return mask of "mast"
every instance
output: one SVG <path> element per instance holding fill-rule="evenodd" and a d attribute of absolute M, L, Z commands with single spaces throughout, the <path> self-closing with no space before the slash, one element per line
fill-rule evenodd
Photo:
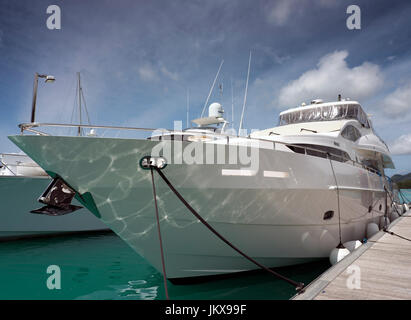
<path fill-rule="evenodd" d="M 187 89 L 187 117 L 186 122 L 187 120 L 186 125 L 187 129 L 189 126 L 189 89 Z"/>
<path fill-rule="evenodd" d="M 234 103 L 233 88 L 232 78 L 230 79 L 231 81 L 231 91 L 232 95 L 231 93 L 232 97 L 232 110 L 231 121 L 232 119 L 231 123 L 231 127 L 234 128 Z"/>
<path fill-rule="evenodd" d="M 251 50 L 250 52 L 249 59 L 248 70 L 246 83 L 245 94 L 244 98 L 243 105 L 239 127 L 238 135 L 240 135 L 241 129 L 242 129 L 244 114 L 246 103 L 247 94 L 248 88 L 249 76 L 250 72 L 251 56 Z"/>
<path fill-rule="evenodd" d="M 78 89 L 79 111 L 79 117 L 80 125 L 82 124 L 82 120 L 81 111 L 82 107 L 81 106 L 81 87 L 80 72 L 77 72 L 78 80 Z M 81 136 L 81 128 L 79 125 L 78 130 L 78 136 Z"/>

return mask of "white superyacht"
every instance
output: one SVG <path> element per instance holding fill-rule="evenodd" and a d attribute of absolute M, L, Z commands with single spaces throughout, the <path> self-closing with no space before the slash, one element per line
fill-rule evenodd
<path fill-rule="evenodd" d="M 238 248 L 266 267 L 277 267 L 302 263 L 329 256 L 331 250 L 341 242 L 365 238 L 367 224 L 373 222 L 380 224 L 381 217 L 386 213 L 386 201 L 384 168 L 394 168 L 388 147 L 376 134 L 368 117 L 358 102 L 341 99 L 326 103 L 315 99 L 309 104 L 281 112 L 278 126 L 254 132 L 247 136 L 235 136 L 227 133 L 221 105 L 211 104 L 209 117 L 194 120 L 200 127 L 183 130 L 157 130 L 149 139 L 49 135 L 39 127 L 53 127 L 58 125 L 33 123 L 20 125 L 23 134 L 8 137 L 54 178 L 60 178 L 78 194 L 88 208 L 161 273 L 165 271 L 169 279 L 224 274 L 256 269 L 255 265 L 228 246 L 194 217 L 157 172 L 161 171 L 185 200 L 205 221 Z M 154 206 L 158 204 L 164 257 L 162 262 Z M 155 167 L 153 176 L 156 190 L 156 203 L 153 196 L 152 171 L 149 166 Z M 119 128 L 92 126 L 97 131 Z M 122 128 L 129 130 L 144 130 L 137 128 Z"/>

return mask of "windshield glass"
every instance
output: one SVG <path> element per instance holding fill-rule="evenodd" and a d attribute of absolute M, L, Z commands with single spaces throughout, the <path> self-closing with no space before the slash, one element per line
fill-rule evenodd
<path fill-rule="evenodd" d="M 297 123 L 320 121 L 326 121 L 348 119 L 355 119 L 359 121 L 365 127 L 369 128 L 369 124 L 367 118 L 367 116 L 359 104 L 341 104 L 339 105 L 333 105 L 313 107 L 308 108 L 302 107 L 295 111 L 287 113 L 280 115 L 279 121 L 279 125 L 285 125 Z"/>

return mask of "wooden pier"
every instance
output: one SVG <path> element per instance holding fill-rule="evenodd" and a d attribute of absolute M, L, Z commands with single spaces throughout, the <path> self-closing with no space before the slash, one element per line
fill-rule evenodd
<path fill-rule="evenodd" d="M 348 256 L 325 272 L 310 284 L 303 293 L 293 296 L 292 300 L 364 300 L 411 299 L 411 242 L 398 236 L 399 235 L 406 238 L 411 239 L 411 210 L 390 224 L 388 230 L 398 235 L 391 235 L 381 230 Z"/>

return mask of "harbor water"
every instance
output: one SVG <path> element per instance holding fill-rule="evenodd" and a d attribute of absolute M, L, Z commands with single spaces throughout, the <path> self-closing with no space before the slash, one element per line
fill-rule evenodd
<path fill-rule="evenodd" d="M 62 236 L 50 238 L 20 240 L 0 243 L 0 299 L 133 299 L 138 300 L 165 299 L 162 275 L 153 268 L 124 242 L 113 233 L 103 234 Z M 288 299 L 295 294 L 295 288 L 267 273 L 259 272 L 194 284 L 174 285 L 168 282 L 168 287 L 170 299 Z M 317 262 L 292 267 L 280 268 L 280 272 L 290 278 L 307 283 L 314 279 L 329 267 L 329 263 L 326 259 Z M 61 289 L 47 289 L 47 279 L 52 275 L 47 273 L 47 269 L 51 264 L 60 267 Z"/>
<path fill-rule="evenodd" d="M 403 203 L 409 201 L 411 202 L 411 189 L 401 189 L 401 190 L 403 197 L 400 196 L 399 198 L 401 203 Z"/>
<path fill-rule="evenodd" d="M 53 237 L 47 238 L 0 242 L 0 299 L 124 299 L 147 300 L 165 299 L 162 275 L 158 272 L 116 235 L 112 233 L 101 233 Z M 196 284 L 174 285 L 168 282 L 170 299 L 210 299 L 214 300 L 231 299 L 290 299 L 295 293 L 295 289 L 287 283 L 263 271 L 259 271 L 223 279 L 219 279 Z M 292 279 L 307 284 L 313 280 L 330 267 L 328 258 L 316 262 L 290 267 L 276 269 L 282 274 Z M 48 289 L 47 280 L 51 274 L 47 273 L 47 268 L 52 265 L 60 267 L 61 289 Z M 411 190 L 403 190 L 405 197 L 411 199 Z"/>

